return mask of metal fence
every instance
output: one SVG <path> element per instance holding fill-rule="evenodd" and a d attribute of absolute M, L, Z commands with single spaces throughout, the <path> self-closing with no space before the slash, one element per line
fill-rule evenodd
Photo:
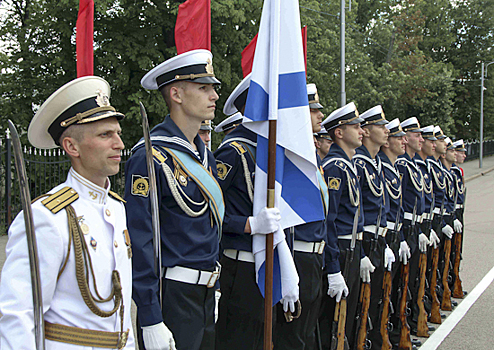
<path fill-rule="evenodd" d="M 42 150 L 31 147 L 24 147 L 23 150 L 27 173 L 30 185 L 31 195 L 33 199 L 47 192 L 65 180 L 70 167 L 70 162 L 61 149 L 47 150 Z M 11 141 L 7 134 L 0 138 L 0 227 L 8 227 L 13 219 L 21 209 L 19 190 L 16 171 L 12 152 Z M 123 150 L 119 173 L 110 178 L 112 190 L 123 196 L 125 183 L 125 175 L 124 171 L 125 163 L 130 155 L 130 150 Z M 472 160 L 479 157 L 480 145 L 479 141 L 466 142 L 467 156 L 466 160 Z M 484 156 L 494 155 L 494 140 L 484 141 Z"/>
<path fill-rule="evenodd" d="M 466 157 L 465 161 L 473 160 L 474 159 L 478 159 L 480 155 L 480 142 L 476 140 L 474 141 L 465 143 L 466 149 L 466 153 L 467 157 Z M 494 154 L 494 140 L 483 141 L 483 157 L 487 156 L 492 155 Z"/>
<path fill-rule="evenodd" d="M 52 188 L 65 181 L 70 167 L 70 161 L 62 149 L 44 150 L 23 146 L 23 153 L 30 189 L 31 198 L 33 199 L 50 191 Z M 21 209 L 20 194 L 11 142 L 8 135 L 0 138 L 0 227 L 7 228 Z M 124 170 L 126 162 L 130 155 L 130 150 L 123 150 L 119 173 L 110 177 L 112 191 L 116 192 L 122 196 L 124 195 L 125 179 Z"/>

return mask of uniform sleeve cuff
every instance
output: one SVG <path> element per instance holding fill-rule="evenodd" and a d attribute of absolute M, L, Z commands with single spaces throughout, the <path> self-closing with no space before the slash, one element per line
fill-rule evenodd
<path fill-rule="evenodd" d="M 332 274 L 337 273 L 341 271 L 339 261 L 337 258 L 336 260 L 330 261 L 331 262 L 326 261 L 326 265 L 324 271 L 325 273 Z"/>
<path fill-rule="evenodd" d="M 224 220 L 223 227 L 223 231 L 225 232 L 241 234 L 244 233 L 246 224 L 248 217 L 248 216 L 231 215 L 227 215 Z"/>
<path fill-rule="evenodd" d="M 146 306 L 139 307 L 137 312 L 140 326 L 142 327 L 154 325 L 163 322 L 161 308 L 158 302 L 150 305 Z"/>

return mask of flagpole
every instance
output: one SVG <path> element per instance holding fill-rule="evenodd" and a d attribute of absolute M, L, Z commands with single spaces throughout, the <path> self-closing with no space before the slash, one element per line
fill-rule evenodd
<path fill-rule="evenodd" d="M 275 204 L 275 184 L 276 162 L 277 134 L 279 74 L 279 52 L 280 40 L 281 0 L 274 0 L 270 3 L 272 16 L 270 24 L 271 28 L 270 33 L 270 57 L 269 96 L 269 115 L 268 158 L 268 170 L 267 175 L 268 179 L 267 190 L 267 208 L 274 208 Z M 272 336 L 273 288 L 274 244 L 274 234 L 271 233 L 266 236 L 265 287 L 265 301 L 264 350 L 273 350 Z"/>
<path fill-rule="evenodd" d="M 272 350 L 272 323 L 273 301 L 273 276 L 274 254 L 273 246 L 274 234 L 272 232 L 266 236 L 265 285 L 265 302 L 264 309 L 265 313 L 264 336 L 264 350 Z M 267 208 L 274 208 L 275 200 L 275 182 L 276 160 L 276 134 L 277 120 L 269 120 L 268 158 L 268 170 L 267 174 L 268 178 L 267 191 Z"/>

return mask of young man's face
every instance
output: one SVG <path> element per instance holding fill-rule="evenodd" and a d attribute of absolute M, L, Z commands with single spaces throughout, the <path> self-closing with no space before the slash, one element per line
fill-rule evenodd
<path fill-rule="evenodd" d="M 380 147 L 381 146 L 385 145 L 388 140 L 389 132 L 385 125 L 372 125 L 365 127 L 365 134 L 372 142 Z"/>
<path fill-rule="evenodd" d="M 406 137 L 408 146 L 412 151 L 416 153 L 421 151 L 424 140 L 420 132 L 410 132 L 410 131 L 406 133 Z"/>
<path fill-rule="evenodd" d="M 312 131 L 313 133 L 317 133 L 321 131 L 321 124 L 324 116 L 320 109 L 311 108 L 310 111 L 312 126 Z"/>
<path fill-rule="evenodd" d="M 198 134 L 204 143 L 207 145 L 210 140 L 211 140 L 210 135 L 210 131 L 208 130 L 200 130 L 199 129 Z"/>
<path fill-rule="evenodd" d="M 213 84 L 204 84 L 188 82 L 184 82 L 184 84 L 179 85 L 178 88 L 181 92 L 182 108 L 186 115 L 193 118 L 197 118 L 201 120 L 210 120 L 214 119 L 215 114 L 216 102 L 219 97 Z"/>
<path fill-rule="evenodd" d="M 466 157 L 466 152 L 464 151 L 457 151 L 457 158 L 456 162 L 457 164 L 461 164 L 465 162 L 464 161 Z"/>
<path fill-rule="evenodd" d="M 325 155 L 328 153 L 332 143 L 332 141 L 328 139 L 322 137 L 318 137 L 316 141 L 316 147 L 319 151 L 321 154 Z"/>
<path fill-rule="evenodd" d="M 446 153 L 447 146 L 446 143 L 445 139 L 441 139 L 436 141 L 436 145 L 435 150 L 436 154 L 437 154 L 441 155 Z"/>
<path fill-rule="evenodd" d="M 453 149 L 448 149 L 446 152 L 446 153 L 445 157 L 448 162 L 448 163 L 452 164 L 452 163 L 456 162 L 456 151 Z"/>
<path fill-rule="evenodd" d="M 112 117 L 98 121 L 85 125 L 82 136 L 79 141 L 74 140 L 78 153 L 77 162 L 79 165 L 76 171 L 81 175 L 97 184 L 106 181 L 107 177 L 117 174 L 120 170 L 121 152 L 124 148 L 124 144 L 121 139 L 121 128 L 116 118 Z"/>
<path fill-rule="evenodd" d="M 340 128 L 341 130 L 342 136 L 342 140 L 349 148 L 354 149 L 355 149 L 361 146 L 364 132 L 359 123 L 351 125 L 344 125 L 346 126 Z"/>
<path fill-rule="evenodd" d="M 436 141 L 428 140 L 430 139 L 425 139 L 423 144 L 422 147 L 422 152 L 427 156 L 433 156 L 435 151 L 436 145 Z"/>
<path fill-rule="evenodd" d="M 389 137 L 387 142 L 389 146 L 390 151 L 397 156 L 402 155 L 405 153 L 405 149 L 406 141 L 405 137 L 401 136 L 397 137 Z"/>

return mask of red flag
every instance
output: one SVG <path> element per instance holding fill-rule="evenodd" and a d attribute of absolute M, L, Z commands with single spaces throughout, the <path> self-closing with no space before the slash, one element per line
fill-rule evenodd
<path fill-rule="evenodd" d="M 241 55 L 242 56 L 241 60 L 241 64 L 244 78 L 251 72 L 252 68 L 254 55 L 257 42 L 258 34 L 256 34 L 254 38 L 252 40 L 245 48 L 242 52 Z"/>
<path fill-rule="evenodd" d="M 244 49 L 241 54 L 242 58 L 241 59 L 241 63 L 244 79 L 252 70 L 253 61 L 257 40 L 258 34 L 257 34 L 248 45 Z M 302 27 L 302 37 L 304 56 L 305 68 L 307 72 L 307 26 Z"/>
<path fill-rule="evenodd" d="M 178 6 L 179 7 L 175 29 L 175 42 L 178 54 L 197 49 L 206 49 L 211 51 L 211 0 L 188 0 Z"/>
<path fill-rule="evenodd" d="M 93 41 L 94 33 L 93 35 L 94 19 L 94 4 L 93 0 L 80 0 L 79 11 L 76 26 L 76 50 L 77 72 L 77 77 L 93 75 L 94 60 L 93 49 Z"/>
<path fill-rule="evenodd" d="M 304 55 L 304 59 L 306 75 L 307 75 L 307 26 L 304 26 L 302 29 L 302 42 Z"/>

